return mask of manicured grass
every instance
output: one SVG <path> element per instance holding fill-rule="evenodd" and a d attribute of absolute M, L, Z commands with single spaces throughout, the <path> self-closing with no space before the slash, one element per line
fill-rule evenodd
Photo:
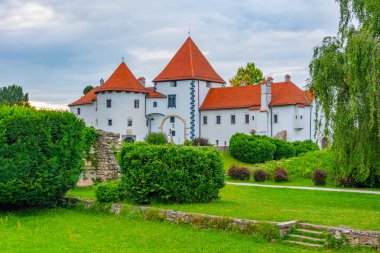
<path fill-rule="evenodd" d="M 287 221 L 296 219 L 305 222 L 317 224 L 334 226 L 345 225 L 360 229 L 380 230 L 380 196 L 376 195 L 352 193 L 311 191 L 288 189 L 279 189 L 227 185 L 220 192 L 220 200 L 204 204 L 179 204 L 165 205 L 159 204 L 155 206 L 167 209 L 177 210 L 241 218 L 260 220 L 279 221 Z M 72 196 L 77 196 L 75 189 L 68 194 Z M 83 189 L 78 193 L 83 195 Z"/>
<path fill-rule="evenodd" d="M 279 243 L 268 243 L 263 239 L 251 236 L 234 233 L 200 229 L 184 225 L 148 221 L 124 216 L 118 217 L 114 215 L 97 213 L 88 211 L 73 209 L 52 209 L 7 213 L 0 213 L 0 246 L 1 252 L 130 252 L 315 252 L 311 250 L 293 247 Z"/>

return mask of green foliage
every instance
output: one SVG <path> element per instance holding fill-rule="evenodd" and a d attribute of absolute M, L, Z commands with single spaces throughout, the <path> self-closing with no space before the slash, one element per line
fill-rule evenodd
<path fill-rule="evenodd" d="M 183 145 L 186 146 L 194 146 L 194 144 L 192 140 L 185 140 Z"/>
<path fill-rule="evenodd" d="M 380 183 L 380 112 L 379 108 L 380 100 L 380 18 L 380 0 L 337 0 L 340 6 L 340 28 L 337 36 L 324 38 L 322 44 L 316 47 L 310 67 L 310 81 L 309 88 L 314 91 L 317 104 L 317 126 L 319 131 L 324 130 L 326 136 L 330 136 L 333 141 L 333 150 L 335 154 L 337 166 L 336 173 L 341 178 L 351 178 L 359 184 L 366 186 L 374 186 Z M 319 114 L 324 113 L 325 122 L 323 126 Z"/>
<path fill-rule="evenodd" d="M 161 209 L 153 208 L 148 207 L 146 211 L 144 217 L 146 220 L 153 221 L 157 221 L 162 222 L 164 221 L 166 216 L 165 215 L 165 211 Z"/>
<path fill-rule="evenodd" d="M 14 106 L 14 107 L 4 106 L 0 108 L 0 205 L 4 206 L 23 205 L 27 205 L 32 206 L 50 204 L 54 202 L 65 194 L 68 190 L 74 186 L 78 179 L 83 167 L 83 153 L 82 132 L 85 127 L 83 121 L 79 120 L 72 114 L 67 112 L 37 111 L 30 108 Z"/>
<path fill-rule="evenodd" d="M 91 151 L 91 149 L 95 144 L 97 141 L 98 137 L 98 133 L 95 128 L 91 126 L 92 127 L 86 127 L 83 131 L 83 144 L 84 154 L 84 158 L 89 160 L 94 158 L 90 151 Z"/>
<path fill-rule="evenodd" d="M 90 85 L 89 85 L 85 87 L 83 91 L 83 95 L 85 95 L 93 89 L 94 87 Z"/>
<path fill-rule="evenodd" d="M 228 176 L 232 178 L 232 179 L 243 180 L 249 180 L 250 178 L 250 173 L 248 169 L 243 167 L 241 167 L 231 166 L 231 167 L 228 171 Z"/>
<path fill-rule="evenodd" d="M 153 202 L 168 203 L 186 203 L 207 202 L 218 198 L 219 191 L 224 185 L 224 174 L 222 161 L 219 152 L 213 149 L 207 148 L 193 148 L 184 146 L 154 145 L 148 145 L 144 143 L 138 143 L 136 144 L 125 144 L 122 148 L 118 157 L 122 175 L 122 179 L 125 184 L 127 199 L 136 203 L 149 203 Z"/>
<path fill-rule="evenodd" d="M 254 232 L 259 235 L 265 238 L 266 240 L 271 241 L 279 238 L 279 230 L 274 224 L 266 223 L 258 223 L 254 228 Z"/>
<path fill-rule="evenodd" d="M 145 136 L 144 141 L 150 144 L 159 145 L 163 145 L 168 143 L 166 135 L 163 133 L 150 133 Z"/>
<path fill-rule="evenodd" d="M 256 135 L 255 137 L 257 138 L 261 138 L 265 139 L 269 141 L 276 146 L 276 149 L 274 155 L 274 160 L 279 160 L 283 158 L 287 158 L 292 157 L 296 155 L 296 151 L 295 148 L 292 144 L 292 143 L 275 138 L 271 138 L 267 136 L 260 136 Z"/>
<path fill-rule="evenodd" d="M 102 183 L 96 186 L 95 192 L 97 200 L 102 203 L 113 203 L 121 201 L 125 198 L 125 194 L 123 185 L 121 181 L 110 181 L 108 182 Z"/>
<path fill-rule="evenodd" d="M 254 63 L 252 63 L 248 62 L 246 66 L 247 67 L 240 67 L 237 71 L 236 75 L 233 78 L 229 80 L 232 86 L 240 86 L 242 81 L 244 81 L 247 85 L 251 85 L 260 83 L 260 82 L 265 80 L 265 79 L 261 70 L 257 68 L 256 67 Z"/>
<path fill-rule="evenodd" d="M 317 144 L 310 140 L 307 140 L 303 141 L 296 141 L 292 143 L 295 149 L 295 154 L 298 156 L 300 154 L 312 151 L 319 150 L 319 146 Z"/>
<path fill-rule="evenodd" d="M 276 150 L 276 146 L 269 141 L 268 139 L 255 136 L 249 136 L 241 133 L 237 133 L 232 136 L 230 140 L 229 153 L 235 158 L 241 161 L 248 163 L 259 163 L 267 161 L 273 160 L 274 154 Z"/>
<path fill-rule="evenodd" d="M 12 105 L 29 106 L 29 102 L 28 93 L 24 93 L 22 87 L 17 85 L 11 85 L 9 86 L 0 88 L 0 106 L 3 105 Z"/>

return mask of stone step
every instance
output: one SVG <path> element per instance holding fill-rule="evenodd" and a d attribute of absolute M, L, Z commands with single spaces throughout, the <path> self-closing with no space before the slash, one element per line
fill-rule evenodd
<path fill-rule="evenodd" d="M 322 231 L 318 231 L 314 230 L 304 229 L 299 228 L 295 230 L 303 233 L 308 233 L 318 235 L 323 235 L 323 232 Z"/>
<path fill-rule="evenodd" d="M 308 240 L 318 242 L 323 242 L 326 240 L 319 238 L 312 237 L 301 235 L 293 234 L 289 234 L 289 236 L 295 238 L 303 240 Z"/>
<path fill-rule="evenodd" d="M 298 225 L 305 229 L 317 231 L 326 231 L 330 228 L 332 227 L 330 227 L 321 225 L 317 225 L 305 223 L 301 223 Z"/>
<path fill-rule="evenodd" d="M 287 243 L 295 244 L 299 245 L 311 247 L 323 247 L 323 245 L 319 244 L 309 243 L 297 241 L 287 240 L 284 241 Z"/>

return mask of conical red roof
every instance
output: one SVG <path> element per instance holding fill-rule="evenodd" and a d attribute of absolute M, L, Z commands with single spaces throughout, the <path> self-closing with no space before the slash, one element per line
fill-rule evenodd
<path fill-rule="evenodd" d="M 109 78 L 99 89 L 96 93 L 100 92 L 101 91 L 128 91 L 137 92 L 148 93 L 146 89 L 135 77 L 124 62 L 122 62 Z"/>
<path fill-rule="evenodd" d="M 68 105 L 71 106 L 82 105 L 89 104 L 93 104 L 93 101 L 97 98 L 95 93 L 99 90 L 99 88 L 101 87 L 97 86 L 90 91 L 79 99 L 74 102 Z"/>
<path fill-rule="evenodd" d="M 174 80 L 195 79 L 215 82 L 220 83 L 226 83 L 215 71 L 202 53 L 190 37 L 189 37 L 164 69 L 153 81 L 154 82 L 167 81 Z"/>

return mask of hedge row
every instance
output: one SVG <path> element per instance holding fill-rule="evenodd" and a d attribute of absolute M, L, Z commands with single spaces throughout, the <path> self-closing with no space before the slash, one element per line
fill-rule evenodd
<path fill-rule="evenodd" d="M 120 151 L 118 159 L 121 168 L 123 185 L 125 188 L 126 198 L 131 201 L 136 203 L 145 204 L 154 202 L 165 203 L 186 203 L 207 202 L 218 198 L 219 191 L 224 185 L 224 173 L 222 160 L 218 151 L 208 148 L 202 148 L 196 149 L 184 146 L 180 146 L 164 145 L 160 146 L 141 143 L 134 144 L 125 144 Z"/>
<path fill-rule="evenodd" d="M 85 128 L 83 121 L 77 119 L 73 114 L 66 112 L 38 111 L 30 108 L 18 107 L 10 107 L 4 106 L 0 108 L 0 205 L 5 207 L 25 205 L 32 206 L 51 204 L 61 197 L 71 188 L 75 185 L 82 170 L 83 164 L 83 142 L 82 135 Z"/>
<path fill-rule="evenodd" d="M 262 163 L 268 161 L 275 160 L 279 160 L 285 158 L 293 157 L 299 154 L 319 149 L 318 145 L 309 140 L 305 141 L 298 141 L 293 143 L 274 138 L 272 138 L 265 136 L 252 135 L 248 135 L 241 133 L 237 133 L 232 136 L 230 140 L 229 153 L 235 158 L 241 161 L 248 163 Z"/>

